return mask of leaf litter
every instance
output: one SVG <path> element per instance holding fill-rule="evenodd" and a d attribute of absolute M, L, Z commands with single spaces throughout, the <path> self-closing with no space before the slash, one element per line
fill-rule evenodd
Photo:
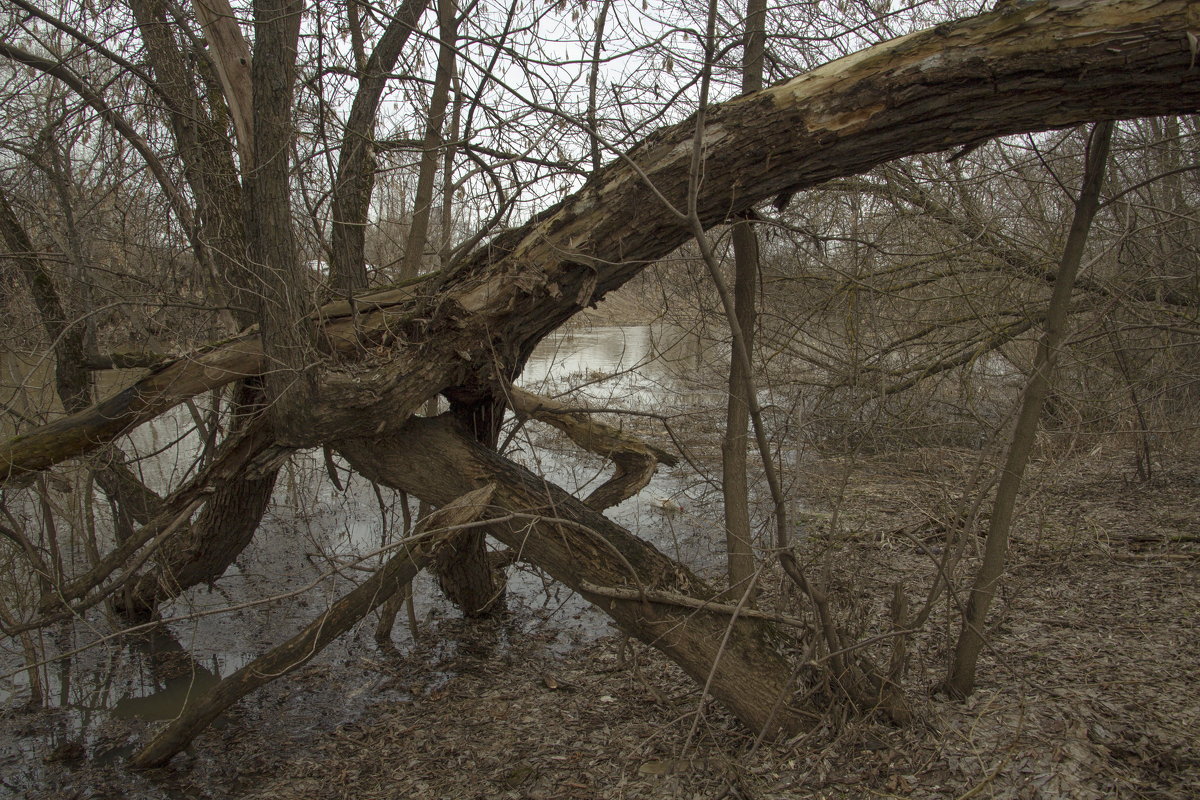
<path fill-rule="evenodd" d="M 261 713 L 206 732 L 178 763 L 156 775 L 133 776 L 116 763 L 75 765 L 74 790 L 50 788 L 27 797 L 234 797 L 261 800 L 364 798 L 972 798 L 1091 800 L 1095 798 L 1194 799 L 1200 786 L 1200 545 L 1200 459 L 1180 459 L 1148 483 L 1132 483 L 1117 453 L 1058 456 L 1036 465 L 1021 507 L 1006 581 L 992 616 L 976 694 L 961 704 L 931 692 L 943 676 L 956 628 L 954 614 L 944 613 L 909 645 L 912 658 L 905 686 L 916 718 L 901 729 L 876 719 L 830 715 L 811 731 L 788 740 L 759 742 L 718 707 L 701 700 L 697 686 L 653 649 L 612 636 L 563 653 L 534 636 L 505 634 L 505 623 L 468 624 L 451 618 L 432 623 L 411 651 L 359 657 L 358 668 L 377 674 L 380 700 L 359 718 L 319 730 L 289 730 L 285 719 L 264 730 Z M 929 553 L 964 487 L 975 453 L 938 449 L 855 461 L 827 460 L 810 468 L 808 505 L 838 508 L 839 530 L 829 530 L 830 514 L 814 513 L 810 544 L 837 565 L 830 579 L 839 587 L 877 589 L 904 577 L 913 598 L 924 588 L 915 576 L 931 573 Z M 317 689 L 325 673 L 317 666 L 278 682 L 283 693 Z M 435 658 L 429 639 L 457 639 L 450 657 Z"/>

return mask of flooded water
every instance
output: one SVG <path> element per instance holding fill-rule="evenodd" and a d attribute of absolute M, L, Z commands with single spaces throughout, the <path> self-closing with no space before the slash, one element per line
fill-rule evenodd
<path fill-rule="evenodd" d="M 19 641 L 0 639 L 0 707 L 10 709 L 0 717 L 0 792 L 17 794 L 48 782 L 70 786 L 69 765 L 119 763 L 145 738 L 146 723 L 174 718 L 187 701 L 300 629 L 357 582 L 376 561 L 356 562 L 403 532 L 400 496 L 343 471 L 344 492 L 333 486 L 318 455 L 300 454 L 281 473 L 274 501 L 254 541 L 215 585 L 196 589 L 162 609 L 163 624 L 140 635 L 113 637 L 118 625 L 97 608 L 86 619 L 34 634 L 31 643 L 46 661 L 37 670 L 45 695 L 45 709 L 34 714 L 18 712 L 32 686 Z M 699 347 L 686 336 L 641 325 L 563 331 L 541 343 L 520 382 L 526 389 L 549 395 L 570 394 L 596 408 L 660 413 L 708 390 L 686 380 Z M 436 687 L 427 681 L 420 689 L 386 678 L 388 657 L 373 641 L 373 616 L 287 680 L 274 683 L 240 704 L 235 725 L 267 731 L 318 731 L 355 717 L 375 702 L 401 699 Z M 646 537 L 673 556 L 700 568 L 720 561 L 699 510 L 712 489 L 695 479 L 662 470 L 648 488 L 607 513 L 617 522 Z M 500 636 L 532 637 L 553 654 L 612 632 L 604 616 L 530 567 L 519 564 L 509 571 L 509 606 L 513 614 Z M 119 442 L 149 486 L 161 491 L 183 480 L 202 442 L 191 410 L 181 407 Z M 605 479 L 608 465 L 533 422 L 511 437 L 507 454 L 570 490 L 584 492 Z M 458 615 L 423 574 L 414 585 L 414 604 L 423 639 L 414 641 L 405 623 L 398 622 L 392 638 L 397 653 L 431 665 L 452 660 L 460 641 L 452 635 Z M 43 399 L 37 373 L 8 365 L 6 399 L 34 409 Z M 41 512 L 30 490 L 5 495 L 6 508 L 30 525 L 39 524 Z"/>

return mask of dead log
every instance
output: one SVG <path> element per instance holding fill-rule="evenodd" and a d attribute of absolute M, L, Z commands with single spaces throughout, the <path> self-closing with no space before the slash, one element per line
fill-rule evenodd
<path fill-rule="evenodd" d="M 472 522 L 484 513 L 492 495 L 493 487 L 485 486 L 466 493 L 448 503 L 425 521 L 414 535 L 402 543 L 402 549 L 365 582 L 339 600 L 297 635 L 239 669 L 190 705 L 131 760 L 135 768 L 149 768 L 163 765 L 228 708 L 247 694 L 306 663 L 332 641 L 389 598 L 398 589 L 412 580 L 430 561 L 434 550 L 442 539 Z"/>
<path fill-rule="evenodd" d="M 443 503 L 481 485 L 495 485 L 494 504 L 515 518 L 488 526 L 490 534 L 610 615 L 622 629 L 665 653 L 702 686 L 708 681 L 711 695 L 754 731 L 794 731 L 803 728 L 809 716 L 787 704 L 792 691 L 791 667 L 776 646 L 781 638 L 772 624 L 761 619 L 733 618 L 722 610 L 689 608 L 674 602 L 655 602 L 653 591 L 702 599 L 716 598 L 719 593 L 685 568 L 569 494 L 475 442 L 449 418 L 411 418 L 393 438 L 336 442 L 335 449 L 358 471 L 376 482 L 397 488 L 434 503 Z M 586 584 L 640 590 L 636 601 L 588 592 Z"/>
<path fill-rule="evenodd" d="M 1184 0 L 1109 0 L 1087 3 L 1051 3 L 1044 0 L 1005 12 L 986 14 L 901 37 L 838 60 L 789 81 L 710 108 L 704 121 L 705 177 L 697 208 L 705 227 L 724 222 L 771 198 L 863 171 L 898 157 L 976 143 L 995 136 L 1066 127 L 1095 120 L 1194 112 L 1200 105 L 1200 70 L 1194 69 L 1188 33 L 1200 30 L 1200 6 Z M 330 322 L 324 330 L 330 354 L 359 361 L 329 368 L 321 375 L 319 397 L 308 434 L 315 445 L 338 437 L 378 435 L 396 429 L 424 400 L 449 386 L 511 378 L 540 338 L 690 238 L 677 212 L 686 197 L 694 123 L 686 122 L 659 131 L 594 176 L 580 192 L 522 227 L 480 248 L 424 298 Z M 0 479 L 42 469 L 103 444 L 191 395 L 262 370 L 261 349 L 251 336 L 175 362 L 92 409 L 33 430 L 0 446 Z"/>

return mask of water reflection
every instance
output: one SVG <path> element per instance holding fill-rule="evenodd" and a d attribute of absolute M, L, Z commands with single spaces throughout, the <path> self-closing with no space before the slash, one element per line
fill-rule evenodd
<path fill-rule="evenodd" d="M 157 628 L 147 634 L 133 637 L 130 641 L 130 650 L 139 656 L 134 663 L 143 670 L 138 686 L 129 686 L 112 707 L 112 712 L 117 718 L 156 721 L 173 719 L 194 699 L 220 682 L 221 675 L 214 671 L 217 667 L 214 659 L 213 670 L 201 664 L 165 629 Z"/>
<path fill-rule="evenodd" d="M 719 347 L 695 333 L 675 326 L 658 324 L 629 326 L 599 326 L 582 329 L 566 329 L 551 334 L 536 348 L 518 382 L 523 388 L 536 393 L 556 395 L 568 392 L 595 407 L 615 407 L 643 411 L 684 409 L 713 392 L 699 382 L 700 366 L 718 354 L 711 352 Z"/>
<path fill-rule="evenodd" d="M 0 772 L 19 768 L 23 786 L 36 785 L 46 774 L 45 760 L 55 753 L 98 760 L 122 756 L 138 741 L 140 722 L 173 719 L 186 704 L 271 646 L 292 635 L 364 575 L 356 567 L 372 567 L 378 559 L 356 560 L 398 536 L 402 527 L 398 495 L 343 472 L 344 491 L 332 486 L 319 453 L 300 453 L 288 464 L 257 537 L 215 585 L 197 588 L 162 609 L 164 618 L 177 620 L 138 637 L 104 641 L 113 624 L 98 607 L 84 620 L 54 629 L 39 642 L 48 657 L 74 652 L 40 669 L 51 709 L 32 722 L 0 719 Z M 664 327 L 646 325 L 567 330 L 548 337 L 535 352 L 519 382 L 531 391 L 557 395 L 572 390 L 591 406 L 670 413 L 707 387 L 696 385 L 696 360 L 708 357 L 698 337 Z M 318 729 L 345 720 L 379 697 L 378 674 L 360 666 L 380 657 L 369 630 L 353 630 L 284 685 L 269 687 L 242 705 L 243 713 Z M 508 584 L 514 617 L 494 640 L 484 637 L 462 654 L 483 660 L 506 647 L 508 632 L 541 640 L 550 651 L 562 651 L 611 632 L 607 620 L 577 596 L 524 564 L 511 569 Z M 691 565 L 712 564 L 718 560 L 698 515 L 665 516 L 657 506 L 664 497 L 694 508 L 681 477 L 660 473 L 643 493 L 606 512 L 614 520 L 655 542 L 665 552 Z M 150 487 L 161 491 L 179 483 L 201 446 L 191 411 L 181 407 L 123 438 L 121 448 L 139 457 L 135 467 Z M 518 439 L 511 455 L 570 491 L 583 492 L 606 477 L 610 465 L 566 442 Z M 28 697 L 28 681 L 15 640 L 0 643 L 0 703 Z M 427 629 L 444 629 L 457 615 L 424 574 L 415 583 L 417 615 Z M 44 381 L 5 362 L 32 408 L 37 399 L 27 395 Z M 394 643 L 400 650 L 417 651 L 405 625 L 394 628 Z M 239 609 L 239 605 L 269 596 L 280 600 Z"/>

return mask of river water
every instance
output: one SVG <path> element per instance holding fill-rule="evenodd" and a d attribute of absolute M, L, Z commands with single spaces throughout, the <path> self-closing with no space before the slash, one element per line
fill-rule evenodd
<path fill-rule="evenodd" d="M 19 642 L 0 639 L 0 707 L 10 709 L 0 717 L 0 792 L 17 794 L 47 782 L 69 784 L 63 768 L 81 758 L 100 763 L 122 759 L 134 749 L 146 722 L 173 718 L 191 695 L 201 692 L 308 623 L 377 561 L 354 562 L 401 534 L 400 496 L 343 471 L 344 491 L 329 482 L 319 455 L 300 454 L 286 468 L 256 539 L 214 586 L 195 589 L 162 610 L 165 624 L 142 636 L 110 638 L 116 627 L 98 610 L 84 620 L 33 635 L 33 646 L 50 661 L 38 669 L 48 708 L 35 714 L 16 712 L 31 690 Z M 648 414 L 673 415 L 710 391 L 689 379 L 701 354 L 695 338 L 650 325 L 567 329 L 547 338 L 534 353 L 519 383 L 528 390 L 550 395 L 566 394 L 593 407 L 636 412 L 639 429 L 656 429 Z M 392 687 L 377 667 L 386 657 L 372 640 L 373 617 L 289 678 L 242 701 L 236 725 L 319 730 L 353 718 L 374 702 L 401 699 L 413 689 Z M 610 517 L 682 561 L 701 569 L 718 564 L 722 557 L 702 519 L 713 488 L 681 469 L 661 472 L 642 493 L 609 511 Z M 519 565 L 510 569 L 508 588 L 512 618 L 503 635 L 535 637 L 551 654 L 612 632 L 604 616 L 530 567 Z M 134 432 L 120 443 L 151 487 L 161 491 L 179 483 L 201 444 L 190 412 L 182 407 Z M 533 422 L 508 438 L 508 455 L 571 491 L 585 492 L 605 478 L 607 465 Z M 457 645 L 453 636 L 438 636 L 456 625 L 457 612 L 443 600 L 427 575 L 414 584 L 414 607 L 423 635 L 415 642 L 403 622 L 397 622 L 392 641 L 398 652 L 436 661 L 448 659 Z M 37 370 L 22 369 L 6 362 L 6 402 L 34 408 L 41 400 Z M 40 513 L 28 493 L 5 497 L 9 511 L 35 525 Z"/>

